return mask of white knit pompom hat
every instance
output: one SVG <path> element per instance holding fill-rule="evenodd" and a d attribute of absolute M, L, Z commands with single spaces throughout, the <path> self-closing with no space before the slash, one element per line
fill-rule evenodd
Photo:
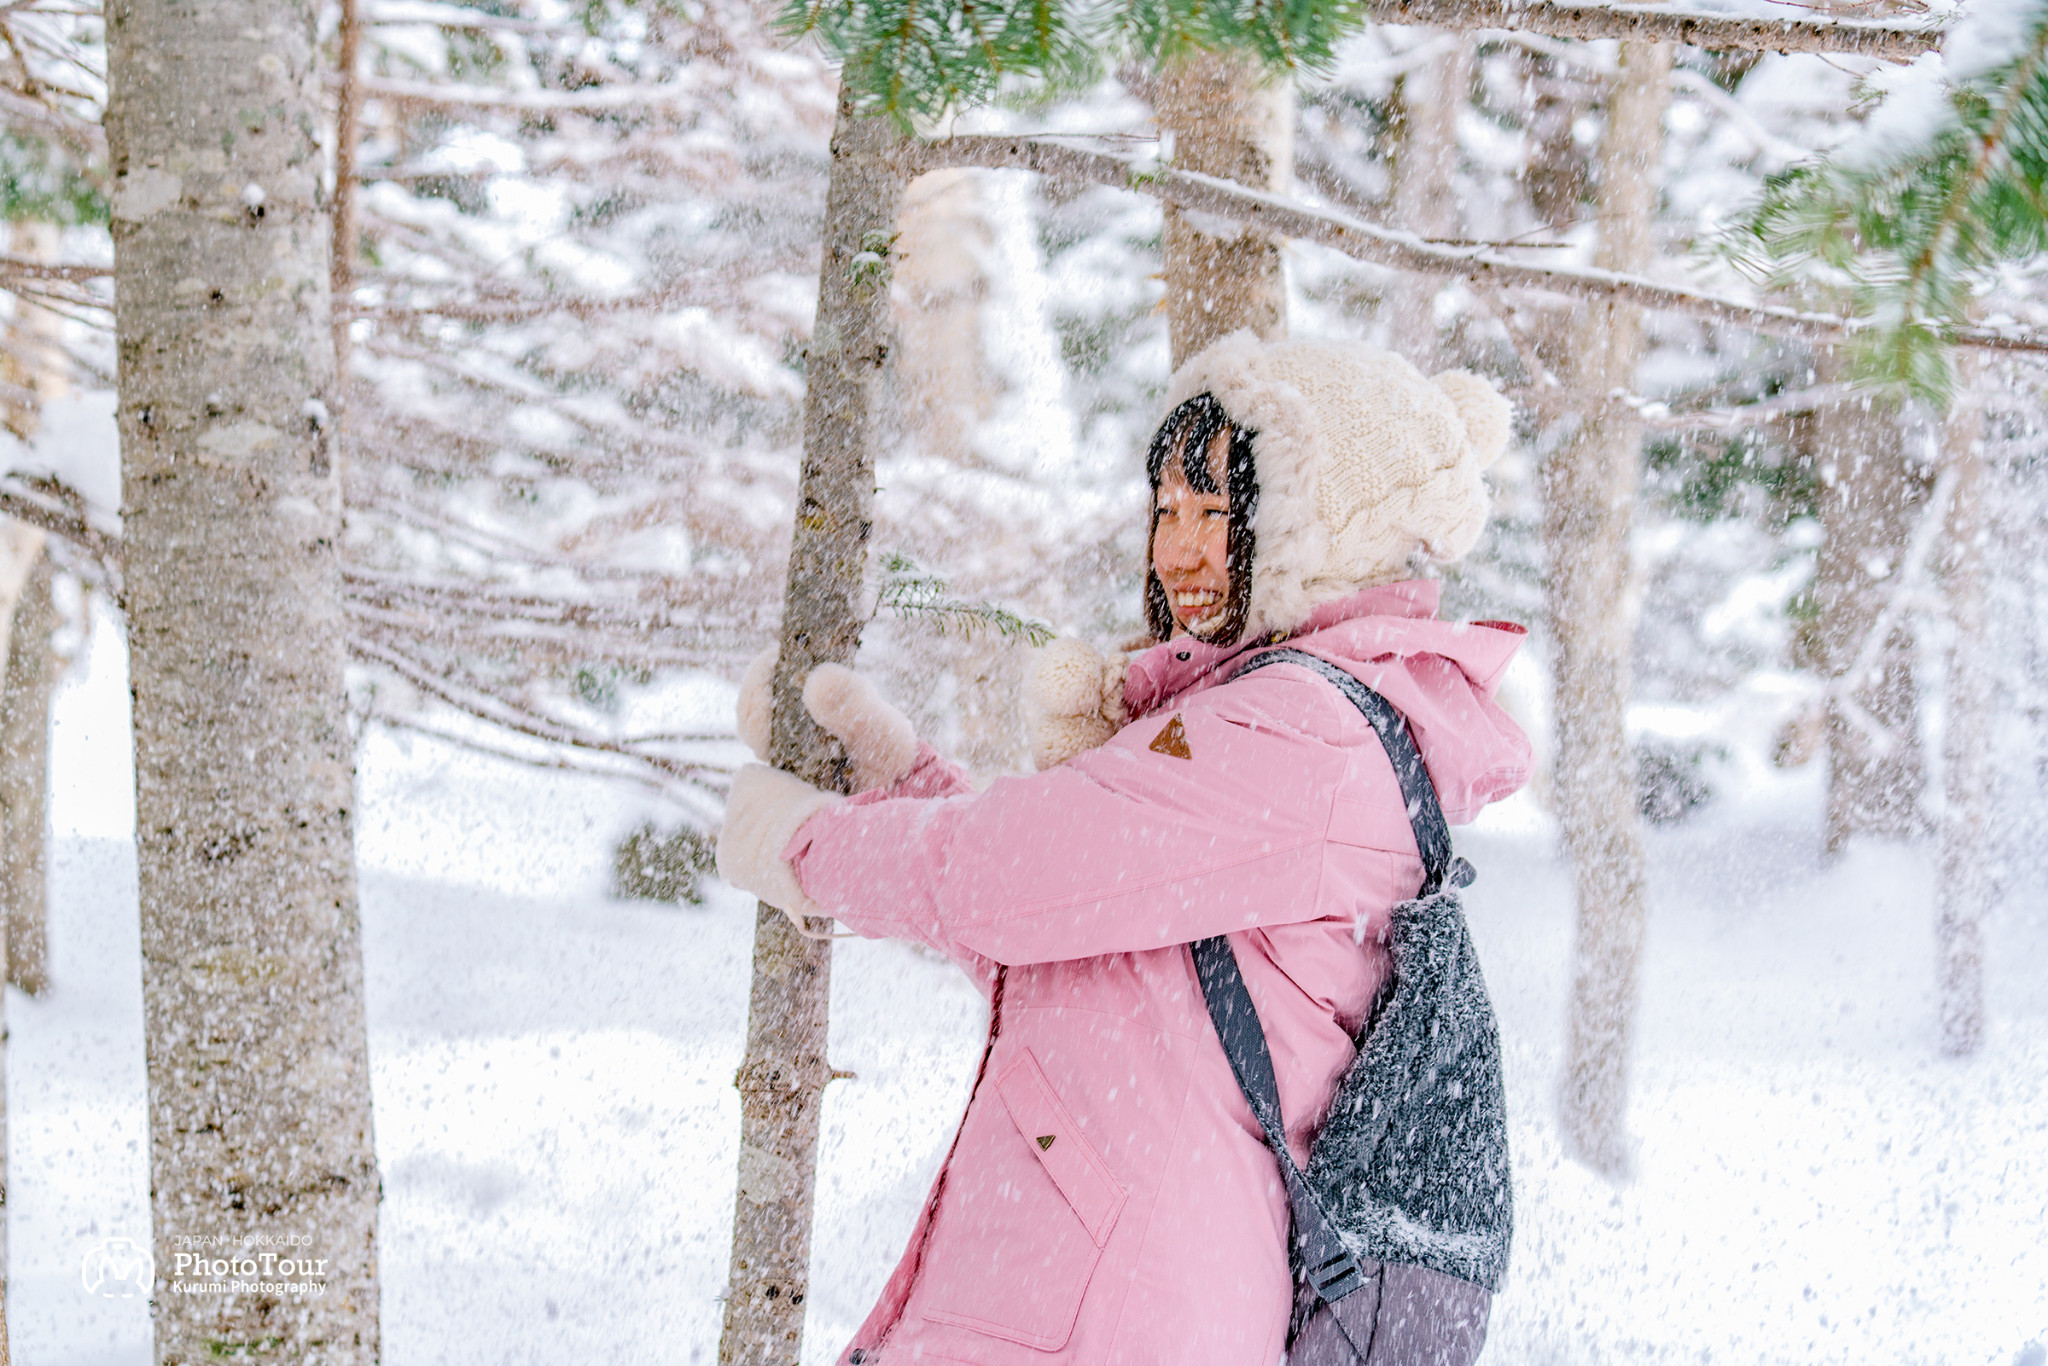
<path fill-rule="evenodd" d="M 1513 416 L 1509 405 L 1483 378 L 1458 370 L 1429 379 L 1395 353 L 1347 342 L 1262 342 L 1247 331 L 1217 341 L 1185 364 L 1170 380 L 1167 411 L 1204 392 L 1215 398 L 1234 422 L 1250 430 L 1259 491 L 1255 554 L 1244 640 L 1297 627 L 1315 607 L 1362 589 L 1407 578 L 1417 551 L 1442 564 L 1458 560 L 1475 545 L 1489 514 L 1489 499 L 1480 474 L 1506 450 Z"/>

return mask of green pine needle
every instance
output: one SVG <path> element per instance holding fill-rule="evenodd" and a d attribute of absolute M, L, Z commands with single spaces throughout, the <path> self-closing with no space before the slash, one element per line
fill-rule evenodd
<path fill-rule="evenodd" d="M 843 65 L 842 82 L 866 111 L 890 114 L 903 126 L 989 101 L 1006 81 L 1034 82 L 1050 91 L 1084 88 L 1112 64 L 1130 57 L 1161 63 L 1200 50 L 1250 53 L 1275 70 L 1324 70 L 1331 64 L 1339 42 L 1362 27 L 1367 17 L 1359 0 L 786 0 L 781 22 L 786 32 L 816 37 Z"/>
<path fill-rule="evenodd" d="M 953 598 L 947 580 L 926 570 L 901 553 L 889 551 L 882 559 L 883 576 L 878 599 L 878 610 L 887 609 L 905 621 L 929 626 L 939 636 L 958 634 L 969 639 L 991 629 L 1005 639 L 1037 647 L 1049 643 L 1056 635 L 1050 626 L 989 603 L 972 603 Z"/>

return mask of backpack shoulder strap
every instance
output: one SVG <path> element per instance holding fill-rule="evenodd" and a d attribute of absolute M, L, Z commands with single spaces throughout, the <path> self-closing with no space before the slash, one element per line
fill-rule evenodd
<path fill-rule="evenodd" d="M 1227 937 L 1218 936 L 1191 944 L 1190 951 L 1209 1014 L 1237 1080 L 1281 1167 L 1292 1213 L 1293 1237 L 1300 1265 L 1321 1299 L 1333 1304 L 1364 1284 L 1366 1275 L 1295 1162 L 1287 1145 L 1276 1077 L 1265 1035 Z M 1420 897 L 1432 896 L 1446 885 L 1464 886 L 1473 879 L 1469 864 L 1453 856 L 1448 826 L 1419 752 L 1401 715 L 1383 697 L 1328 661 L 1299 650 L 1281 649 L 1262 653 L 1236 672 L 1235 678 L 1271 664 L 1290 663 L 1306 667 L 1336 684 L 1372 725 L 1396 772 L 1426 874 Z"/>
<path fill-rule="evenodd" d="M 1454 856 L 1448 824 L 1424 762 L 1403 717 L 1387 700 L 1347 671 L 1319 657 L 1297 649 L 1283 648 L 1260 653 L 1236 672 L 1233 679 L 1275 664 L 1292 664 L 1309 669 L 1336 685 L 1373 727 L 1391 763 L 1401 789 L 1417 847 L 1426 873 L 1417 899 L 1429 897 L 1445 887 L 1469 886 L 1475 877 L 1469 863 Z"/>
<path fill-rule="evenodd" d="M 1300 1171 L 1286 1142 L 1276 1079 L 1265 1035 L 1227 938 L 1218 936 L 1189 945 L 1208 1011 L 1239 1084 L 1280 1165 L 1292 1214 L 1292 1233 L 1299 1264 L 1323 1300 L 1332 1304 L 1365 1284 L 1364 1272 Z"/>

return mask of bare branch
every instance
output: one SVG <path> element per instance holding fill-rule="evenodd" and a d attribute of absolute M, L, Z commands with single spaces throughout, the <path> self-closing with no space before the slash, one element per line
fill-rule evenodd
<path fill-rule="evenodd" d="M 486 744 L 396 713 L 380 711 L 371 713 L 367 720 L 396 729 L 408 731 L 479 755 L 552 771 L 565 771 L 592 776 L 630 781 L 665 794 L 672 790 L 672 785 L 658 777 L 638 770 L 630 764 L 607 765 L 551 753 L 544 755 L 524 754 L 512 749 Z"/>
<path fill-rule="evenodd" d="M 1215 215 L 1255 229 L 1316 243 L 1361 260 L 1427 275 L 1468 280 L 1478 286 L 1531 288 L 1575 297 L 1632 303 L 1653 310 L 1679 312 L 1770 334 L 1837 344 L 1872 325 L 1862 320 L 1777 306 L 1748 304 L 1696 290 L 1591 267 L 1533 264 L 1512 260 L 1487 249 L 1432 245 L 1419 237 L 1224 180 L 1035 138 L 970 136 L 904 146 L 893 159 L 908 178 L 946 166 L 1028 169 L 1053 178 L 1132 189 L 1186 210 Z M 1951 329 L 1949 339 L 1960 346 L 2048 355 L 2048 336 L 2026 331 L 1967 326 Z"/>
<path fill-rule="evenodd" d="M 570 296 L 558 296 L 491 302 L 469 300 L 423 301 L 349 307 L 352 316 L 376 318 L 428 315 L 459 321 L 484 323 L 521 322 L 557 315 L 588 319 L 635 311 L 658 312 L 680 307 L 728 303 L 734 299 L 729 280 L 719 280 L 707 275 L 693 275 L 674 280 L 638 293 L 607 299 Z"/>
<path fill-rule="evenodd" d="M 1562 38 L 1667 42 L 1711 50 L 1746 50 L 1863 56 L 1906 63 L 1939 46 L 1944 32 L 1940 28 L 1869 20 L 1817 18 L 1753 18 L 1647 5 L 1585 5 L 1533 0 L 1367 0 L 1367 14 L 1379 23 L 1463 30 L 1525 30 Z"/>
<path fill-rule="evenodd" d="M 384 0 L 370 8 L 367 21 L 376 25 L 429 25 L 445 29 L 468 30 L 494 30 L 526 33 L 562 35 L 575 31 L 568 24 L 503 16 L 457 4 L 435 3 L 430 0 Z"/>
<path fill-rule="evenodd" d="M 519 114 L 597 113 L 665 106 L 694 92 L 695 85 L 683 82 L 665 85 L 626 84 L 602 85 L 575 91 L 551 90 L 516 91 L 495 87 L 369 77 L 361 82 L 364 95 L 403 104 L 429 107 L 490 109 Z"/>
<path fill-rule="evenodd" d="M 449 680 L 404 652 L 354 633 L 347 639 L 350 652 L 361 660 L 383 665 L 434 697 L 491 724 L 547 743 L 619 756 L 633 760 L 681 782 L 713 790 L 698 774 L 722 771 L 712 765 L 686 763 L 596 735 L 529 710 L 489 692 Z"/>
<path fill-rule="evenodd" d="M 89 513 L 83 496 L 53 478 L 0 474 L 0 513 L 39 529 L 79 547 L 112 574 L 117 574 L 120 561 L 120 532 L 102 525 Z"/>
<path fill-rule="evenodd" d="M 9 253 L 0 253 L 0 288 L 12 289 L 16 280 L 44 280 L 84 283 L 112 277 L 112 267 L 44 262 Z"/>

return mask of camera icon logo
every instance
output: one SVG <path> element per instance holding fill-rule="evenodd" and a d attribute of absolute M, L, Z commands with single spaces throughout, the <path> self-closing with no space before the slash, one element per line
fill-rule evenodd
<path fill-rule="evenodd" d="M 154 1260 L 148 1246 L 124 1237 L 106 1239 L 89 1249 L 84 1256 L 81 1268 L 81 1278 L 86 1293 L 106 1298 L 148 1297 L 153 1291 L 155 1276 Z"/>

